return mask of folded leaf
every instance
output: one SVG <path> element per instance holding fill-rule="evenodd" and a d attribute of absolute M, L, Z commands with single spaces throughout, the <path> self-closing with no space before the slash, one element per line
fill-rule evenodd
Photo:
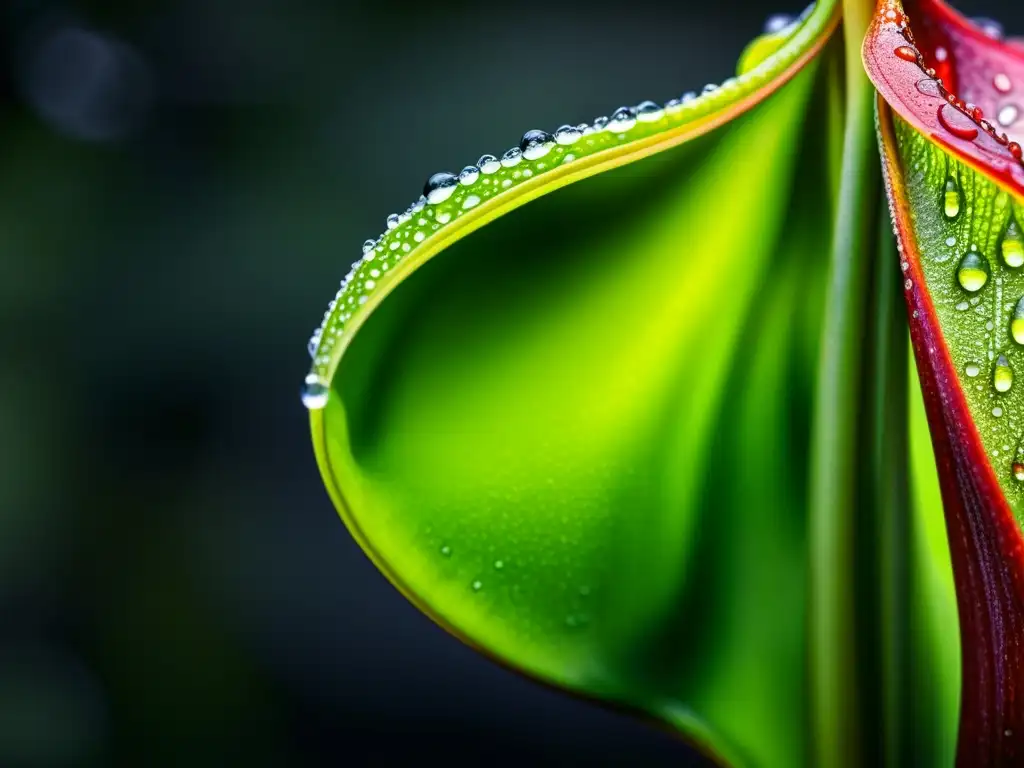
<path fill-rule="evenodd" d="M 448 630 L 501 662 L 547 683 L 645 714 L 690 736 L 708 752 L 731 763 L 785 766 L 802 763 L 805 743 L 805 564 L 811 392 L 833 206 L 838 147 L 836 93 L 823 84 L 837 69 L 812 62 L 838 18 L 827 2 L 794 25 L 747 50 L 739 76 L 696 97 L 621 109 L 595 125 L 526 134 L 520 147 L 461 172 L 432 176 L 419 203 L 389 221 L 389 232 L 367 244 L 312 340 L 314 363 L 304 391 L 321 472 L 344 521 L 378 566 L 407 597 Z"/>
<path fill-rule="evenodd" d="M 1024 93 L 1024 53 L 985 34 L 935 0 L 924 0 L 904 8 L 884 2 L 863 47 L 866 66 L 880 93 L 879 124 L 887 186 L 901 253 L 901 265 L 912 336 L 938 466 L 957 589 L 962 643 L 963 684 L 958 759 L 960 765 L 1012 764 L 1024 758 L 1024 709 L 1019 698 L 1024 686 L 1024 545 L 1019 524 L 1024 520 L 1024 387 L 1014 371 L 1024 374 L 1024 326 L 1024 254 L 1019 223 L 1024 221 L 1024 171 L 1019 144 L 984 117 L 991 114 L 1010 131 L 1020 128 L 1013 93 Z"/>

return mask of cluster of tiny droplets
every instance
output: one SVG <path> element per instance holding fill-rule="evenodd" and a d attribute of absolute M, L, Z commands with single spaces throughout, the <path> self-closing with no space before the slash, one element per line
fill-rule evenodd
<path fill-rule="evenodd" d="M 1024 151 L 1019 143 L 1010 139 L 1005 131 L 999 131 L 985 116 L 982 110 L 974 104 L 963 100 L 946 88 L 941 79 L 937 78 L 935 70 L 927 66 L 923 56 L 917 47 L 910 25 L 910 19 L 906 14 L 891 6 L 881 11 L 882 18 L 898 26 L 908 45 L 897 48 L 894 52 L 898 57 L 913 60 L 926 76 L 926 80 L 918 83 L 918 88 L 927 93 L 926 88 L 935 88 L 936 94 L 945 99 L 949 105 L 968 118 L 998 143 L 1007 148 L 1008 152 L 1019 162 L 1024 164 Z M 1001 127 L 1010 127 L 1020 118 L 1020 108 L 1008 102 L 1000 110 L 996 117 Z M 990 38 L 1001 39 L 1003 34 L 1002 26 L 990 19 L 980 18 L 973 20 Z M 1010 78 L 1004 73 L 997 73 L 993 78 L 993 87 L 1002 94 L 1009 93 L 1012 88 Z M 956 129 L 948 124 L 944 127 L 956 134 Z M 941 110 L 939 116 L 941 122 L 944 116 Z"/>
<path fill-rule="evenodd" d="M 302 402 L 311 410 L 325 407 L 330 391 L 332 360 L 350 321 L 395 268 L 444 227 L 538 175 L 574 161 L 660 133 L 717 112 L 740 97 L 755 91 L 792 63 L 813 41 L 827 19 L 818 24 L 803 24 L 814 12 L 813 4 L 798 16 L 772 15 L 765 24 L 765 33 L 786 36 L 787 44 L 749 72 L 660 103 L 652 101 L 621 107 L 588 123 L 561 126 L 553 133 L 535 129 L 524 134 L 519 144 L 498 156 L 486 154 L 458 173 L 442 172 L 430 176 L 419 199 L 403 212 L 388 215 L 384 233 L 363 243 L 361 256 L 352 264 L 307 345 L 313 363 L 302 388 Z"/>

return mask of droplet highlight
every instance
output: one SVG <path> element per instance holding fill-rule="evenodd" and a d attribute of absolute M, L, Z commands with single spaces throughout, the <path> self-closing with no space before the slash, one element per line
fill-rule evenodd
<path fill-rule="evenodd" d="M 449 199 L 459 185 L 459 178 L 451 173 L 443 172 L 433 174 L 425 183 L 423 193 L 426 198 L 428 203 L 435 205 L 442 203 Z"/>
<path fill-rule="evenodd" d="M 329 385 L 317 373 L 310 373 L 305 378 L 301 393 L 301 399 L 304 406 L 310 410 L 319 410 L 324 408 L 327 404 L 329 396 Z"/>
<path fill-rule="evenodd" d="M 970 141 L 978 137 L 979 128 L 969 117 L 954 106 L 948 103 L 943 103 L 938 110 L 938 119 L 940 123 L 949 133 L 958 138 Z"/>
<path fill-rule="evenodd" d="M 635 127 L 637 120 L 636 113 L 631 107 L 621 107 L 614 112 L 608 122 L 607 129 L 614 133 L 620 133 L 628 131 Z"/>
<path fill-rule="evenodd" d="M 1011 336 L 1017 344 L 1024 346 L 1024 295 L 1018 301 L 1015 307 L 1011 318 L 1010 327 Z"/>
<path fill-rule="evenodd" d="M 1015 269 L 1024 266 L 1024 237 L 1014 215 L 1011 215 L 1001 239 L 1000 249 L 1003 260 L 1007 266 Z"/>
<path fill-rule="evenodd" d="M 987 283 L 990 273 L 990 266 L 984 256 L 975 250 L 966 253 L 962 258 L 958 266 L 956 276 L 961 287 L 965 290 L 972 293 L 979 291 Z"/>
<path fill-rule="evenodd" d="M 548 154 L 555 145 L 554 137 L 546 131 L 534 129 L 529 131 L 524 134 L 520 142 L 520 149 L 524 158 L 530 161 L 542 158 Z"/>
<path fill-rule="evenodd" d="M 993 386 L 996 391 L 1000 393 L 1006 393 L 1012 388 L 1013 382 L 1013 371 L 1006 356 L 1004 355 L 999 355 L 993 369 Z"/>
<path fill-rule="evenodd" d="M 558 145 L 565 146 L 569 146 L 576 143 L 583 135 L 583 131 L 577 127 L 567 125 L 563 125 L 556 130 L 554 136 L 555 141 Z"/>
<path fill-rule="evenodd" d="M 961 208 L 961 192 L 959 186 L 954 178 L 949 177 L 945 184 L 943 194 L 943 210 L 945 217 L 949 220 L 953 220 L 959 215 Z"/>

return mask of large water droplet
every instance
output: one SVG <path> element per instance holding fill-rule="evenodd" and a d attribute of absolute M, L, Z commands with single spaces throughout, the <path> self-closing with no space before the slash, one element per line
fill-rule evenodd
<path fill-rule="evenodd" d="M 495 156 L 488 154 L 484 154 L 478 161 L 477 165 L 484 174 L 489 175 L 497 172 L 501 167 L 498 160 Z"/>
<path fill-rule="evenodd" d="M 467 166 L 459 173 L 459 183 L 464 186 L 470 186 L 476 183 L 480 175 L 480 170 L 477 166 Z"/>
<path fill-rule="evenodd" d="M 662 107 L 656 103 L 648 100 L 639 104 L 636 109 L 637 119 L 642 122 L 655 122 L 662 119 L 664 115 L 664 111 Z"/>
<path fill-rule="evenodd" d="M 978 292 L 986 283 L 990 274 L 990 266 L 984 256 L 977 251 L 970 250 L 962 258 L 957 269 L 957 279 L 962 288 L 969 292 Z"/>
<path fill-rule="evenodd" d="M 1006 355 L 999 355 L 993 369 L 993 386 L 997 392 L 1002 393 L 1008 392 L 1011 388 L 1013 383 L 1013 372 Z"/>
<path fill-rule="evenodd" d="M 938 108 L 938 119 L 940 123 L 949 133 L 958 138 L 971 141 L 977 138 L 979 130 L 977 125 L 965 114 L 951 104 L 945 103 Z"/>
<path fill-rule="evenodd" d="M 608 130 L 614 133 L 620 133 L 628 131 L 635 127 L 637 121 L 635 111 L 630 107 L 621 107 L 612 114 L 607 126 Z"/>
<path fill-rule="evenodd" d="M 1018 268 L 1024 265 L 1024 238 L 1013 214 L 1012 213 L 1002 237 L 1000 248 L 1003 260 L 1009 268 Z"/>
<path fill-rule="evenodd" d="M 1024 345 L 1024 296 L 1022 296 L 1016 304 L 1012 317 L 1010 327 L 1012 337 L 1017 344 Z"/>
<path fill-rule="evenodd" d="M 425 184 L 423 193 L 426 198 L 428 203 L 435 205 L 443 202 L 450 198 L 458 186 L 459 182 L 459 178 L 452 173 L 444 172 L 440 172 L 432 175 Z"/>
<path fill-rule="evenodd" d="M 392 213 L 387 217 L 386 222 L 386 226 L 388 230 L 392 230 L 398 227 L 399 223 L 399 217 L 397 213 Z"/>
<path fill-rule="evenodd" d="M 598 132 L 602 131 L 606 129 L 609 123 L 609 118 L 605 116 L 600 116 L 594 119 L 593 128 Z"/>
<path fill-rule="evenodd" d="M 518 165 L 522 160 L 522 151 L 517 147 L 512 147 L 503 154 L 501 161 L 501 166 L 508 168 Z"/>
<path fill-rule="evenodd" d="M 527 132 L 523 135 L 520 144 L 520 148 L 525 158 L 531 161 L 541 158 L 547 155 L 555 145 L 554 137 L 549 133 L 542 130 L 535 129 Z"/>
<path fill-rule="evenodd" d="M 954 178 L 949 177 L 945 183 L 943 195 L 943 211 L 946 218 L 950 220 L 954 219 L 959 215 L 961 208 L 961 194 L 959 186 Z"/>
<path fill-rule="evenodd" d="M 325 407 L 328 401 L 329 393 L 329 386 L 317 373 L 311 373 L 306 376 L 301 393 L 302 402 L 308 410 L 319 410 Z"/>

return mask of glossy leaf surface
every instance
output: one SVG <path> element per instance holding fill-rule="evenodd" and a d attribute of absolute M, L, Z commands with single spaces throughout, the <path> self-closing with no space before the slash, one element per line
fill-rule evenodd
<path fill-rule="evenodd" d="M 913 339 L 938 464 L 957 587 L 962 643 L 963 688 L 957 761 L 962 765 L 1010 764 L 1024 758 L 1024 711 L 1018 703 L 1024 677 L 1024 566 L 1020 526 L 1021 493 L 1015 470 L 1015 455 L 1021 436 L 1021 395 L 1012 373 L 1020 354 L 1013 323 L 1018 294 L 1024 293 L 1019 271 L 1024 261 L 1016 245 L 1023 173 L 1019 146 L 984 120 L 983 109 L 952 93 L 951 84 L 958 81 L 978 99 L 992 99 L 983 86 L 986 81 L 1003 94 L 1021 86 L 1019 52 L 985 37 L 945 7 L 930 1 L 915 4 L 910 20 L 896 4 L 883 4 L 865 46 L 865 60 L 882 96 L 879 124 L 891 207 L 901 246 L 901 265 Z M 932 49 L 916 48 L 915 28 L 923 29 Z M 936 83 L 937 67 L 928 66 L 933 59 L 946 65 L 943 84 Z M 897 42 L 913 51 L 906 56 Z"/>
<path fill-rule="evenodd" d="M 694 103 L 687 127 L 677 131 L 664 111 L 643 125 L 643 105 L 613 132 L 584 133 L 573 145 L 553 145 L 476 179 L 414 210 L 369 250 L 338 298 L 319 338 L 306 401 L 313 401 L 312 423 L 321 469 L 346 522 L 374 560 L 406 595 L 446 628 L 498 660 L 552 684 L 641 712 L 686 733 L 732 764 L 789 765 L 802 760 L 805 727 L 804 666 L 807 460 L 811 392 L 832 208 L 836 123 L 815 65 L 803 67 L 836 21 L 830 9 L 820 8 L 785 40 L 762 42 L 749 75 Z M 512 211 L 527 200 L 598 171 L 606 171 Z M 790 231 L 785 223 L 795 210 L 808 225 Z M 458 238 L 488 221 L 490 225 L 464 240 Z M 385 272 L 403 270 L 385 287 Z M 502 189 L 520 190 L 503 204 Z"/>

